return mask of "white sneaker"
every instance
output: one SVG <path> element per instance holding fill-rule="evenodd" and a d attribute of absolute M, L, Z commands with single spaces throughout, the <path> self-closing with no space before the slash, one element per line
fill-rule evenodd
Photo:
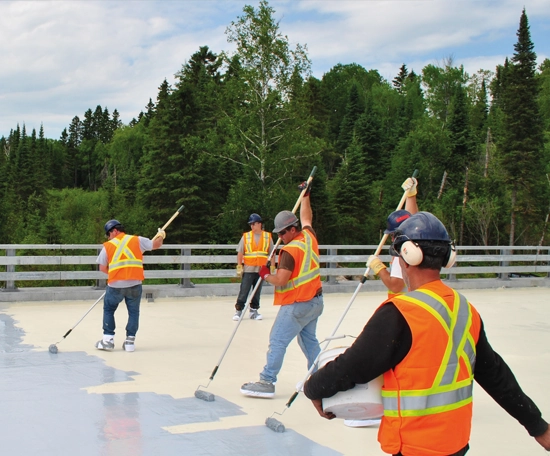
<path fill-rule="evenodd" d="M 242 310 L 237 310 L 232 318 L 233 318 L 234 321 L 239 321 L 241 317 L 242 313 Z"/>
<path fill-rule="evenodd" d="M 110 339 L 103 339 L 97 342 L 95 345 L 97 349 L 102 350 L 110 351 L 114 350 L 114 339 L 112 338 Z"/>
<path fill-rule="evenodd" d="M 127 336 L 125 341 L 123 344 L 123 349 L 128 352 L 134 352 L 135 350 L 135 336 Z"/>
<path fill-rule="evenodd" d="M 380 425 L 381 421 L 380 417 L 377 419 L 360 420 L 356 420 L 348 419 L 344 420 L 344 424 L 349 427 L 367 427 Z"/>

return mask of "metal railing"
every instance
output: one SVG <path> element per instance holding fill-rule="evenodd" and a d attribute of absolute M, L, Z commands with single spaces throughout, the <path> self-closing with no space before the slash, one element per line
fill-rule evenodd
<path fill-rule="evenodd" d="M 15 291 L 19 282 L 28 282 L 43 281 L 54 282 L 58 285 L 70 285 L 71 281 L 88 281 L 91 286 L 104 289 L 107 276 L 98 270 L 95 260 L 102 246 L 98 244 L 84 245 L 0 244 L 0 282 L 6 283 L 2 291 Z M 193 244 L 184 245 L 166 244 L 162 248 L 144 255 L 145 279 L 177 280 L 181 287 L 193 287 L 193 280 L 208 279 L 214 282 L 221 279 L 235 278 L 236 244 L 219 244 L 215 245 Z M 550 277 L 550 246 L 459 246 L 456 265 L 441 272 L 454 282 L 458 277 L 477 278 L 491 277 L 506 281 L 515 276 L 533 275 L 540 277 Z M 376 249 L 378 245 L 320 245 L 321 276 L 329 283 L 336 283 L 338 276 L 358 278 L 364 274 L 366 260 Z M 388 263 L 391 258 L 387 252 L 388 246 L 384 246 L 381 259 Z M 87 249 L 86 254 L 74 254 Z"/>

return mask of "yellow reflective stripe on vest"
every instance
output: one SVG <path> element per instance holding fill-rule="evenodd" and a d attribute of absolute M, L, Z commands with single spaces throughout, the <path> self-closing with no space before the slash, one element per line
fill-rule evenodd
<path fill-rule="evenodd" d="M 448 343 L 439 369 L 431 388 L 423 390 L 400 390 L 398 403 L 398 391 L 382 391 L 383 401 L 386 416 L 421 416 L 453 410 L 461 407 L 472 401 L 473 369 L 475 362 L 475 344 L 470 332 L 472 321 L 472 313 L 466 299 L 455 291 L 453 311 L 440 296 L 428 290 L 418 290 L 399 297 L 400 299 L 417 305 L 430 313 L 442 325 L 448 336 Z M 468 378 L 459 382 L 457 380 L 460 370 L 459 358 L 462 358 L 468 371 Z"/>
<path fill-rule="evenodd" d="M 294 240 L 287 245 L 290 247 L 296 247 L 304 252 L 304 257 L 301 266 L 301 268 L 297 276 L 289 281 L 285 286 L 277 286 L 275 291 L 283 293 L 292 290 L 313 280 L 320 277 L 319 267 L 320 267 L 319 257 L 313 248 L 312 238 L 309 234 L 304 232 L 304 241 Z M 309 267 L 313 261 L 313 268 Z"/>
<path fill-rule="evenodd" d="M 128 246 L 128 242 L 131 240 L 132 236 L 129 235 L 125 235 L 120 239 L 115 238 L 109 241 L 116 247 L 113 257 L 109 265 L 109 270 L 113 271 L 117 269 L 129 267 L 143 267 L 143 263 L 141 259 L 136 258 L 134 254 Z M 124 254 L 125 258 L 122 258 Z"/>
<path fill-rule="evenodd" d="M 398 404 L 397 392 L 393 391 L 390 397 L 384 396 L 384 390 L 383 394 L 384 416 L 395 417 L 401 416 L 404 417 L 423 416 L 450 411 L 460 408 L 472 402 L 472 398 L 473 383 L 470 383 L 459 388 L 448 391 L 442 391 L 435 393 L 431 390 L 419 391 L 401 391 L 401 396 Z"/>
<path fill-rule="evenodd" d="M 253 239 L 254 234 L 250 231 L 244 234 L 244 258 L 268 258 L 269 240 L 269 233 L 264 231 L 261 234 L 259 249 L 261 250 L 255 251 L 253 249 Z"/>

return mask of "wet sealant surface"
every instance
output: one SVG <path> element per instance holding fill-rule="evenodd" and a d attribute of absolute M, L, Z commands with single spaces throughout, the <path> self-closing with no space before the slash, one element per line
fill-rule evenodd
<path fill-rule="evenodd" d="M 171 433 L 163 428 L 194 423 L 214 422 L 226 417 L 245 415 L 241 407 L 217 396 L 215 402 L 207 403 L 194 397 L 176 399 L 168 395 L 141 392 L 97 394 L 87 392 L 86 388 L 109 383 L 131 381 L 139 372 L 124 371 L 108 366 L 103 359 L 80 352 L 60 351 L 57 355 L 45 351 L 33 351 L 33 346 L 22 343 L 24 332 L 10 316 L 0 312 L 0 401 L 3 410 L 0 416 L 0 428 L 3 436 L 1 446 L 3 454 L 22 455 L 136 456 L 141 455 L 296 455 L 314 455 L 331 456 L 341 454 L 318 444 L 291 430 L 279 435 L 263 425 L 179 434 Z"/>

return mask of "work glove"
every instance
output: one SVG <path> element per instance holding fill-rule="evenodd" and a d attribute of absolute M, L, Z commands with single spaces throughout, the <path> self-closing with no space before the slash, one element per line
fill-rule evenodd
<path fill-rule="evenodd" d="M 276 266 L 275 264 L 271 264 L 270 267 L 270 272 L 271 274 L 275 274 L 276 272 Z"/>
<path fill-rule="evenodd" d="M 164 240 L 166 236 L 166 232 L 160 228 L 158 228 L 158 231 L 156 237 L 162 237 L 163 241 Z"/>
<path fill-rule="evenodd" d="M 375 255 L 371 255 L 368 259 L 366 266 L 372 270 L 375 275 L 378 275 L 379 273 L 382 269 L 386 269 L 386 267 L 379 257 Z"/>
<path fill-rule="evenodd" d="M 417 196 L 417 182 L 416 178 L 412 177 L 409 177 L 404 181 L 401 188 L 407 192 L 407 197 Z"/>
<path fill-rule="evenodd" d="M 242 264 L 238 264 L 236 267 L 236 274 L 238 278 L 241 278 L 243 274 L 243 266 Z"/>
<path fill-rule="evenodd" d="M 303 181 L 298 187 L 298 188 L 300 191 L 300 192 L 307 188 L 307 189 L 303 196 L 306 197 L 310 195 L 311 189 L 311 182 L 308 186 L 308 182 L 307 181 Z"/>
<path fill-rule="evenodd" d="M 270 269 L 266 266 L 262 266 L 259 272 L 259 274 L 262 280 L 266 280 L 265 279 L 269 274 L 270 276 Z"/>

